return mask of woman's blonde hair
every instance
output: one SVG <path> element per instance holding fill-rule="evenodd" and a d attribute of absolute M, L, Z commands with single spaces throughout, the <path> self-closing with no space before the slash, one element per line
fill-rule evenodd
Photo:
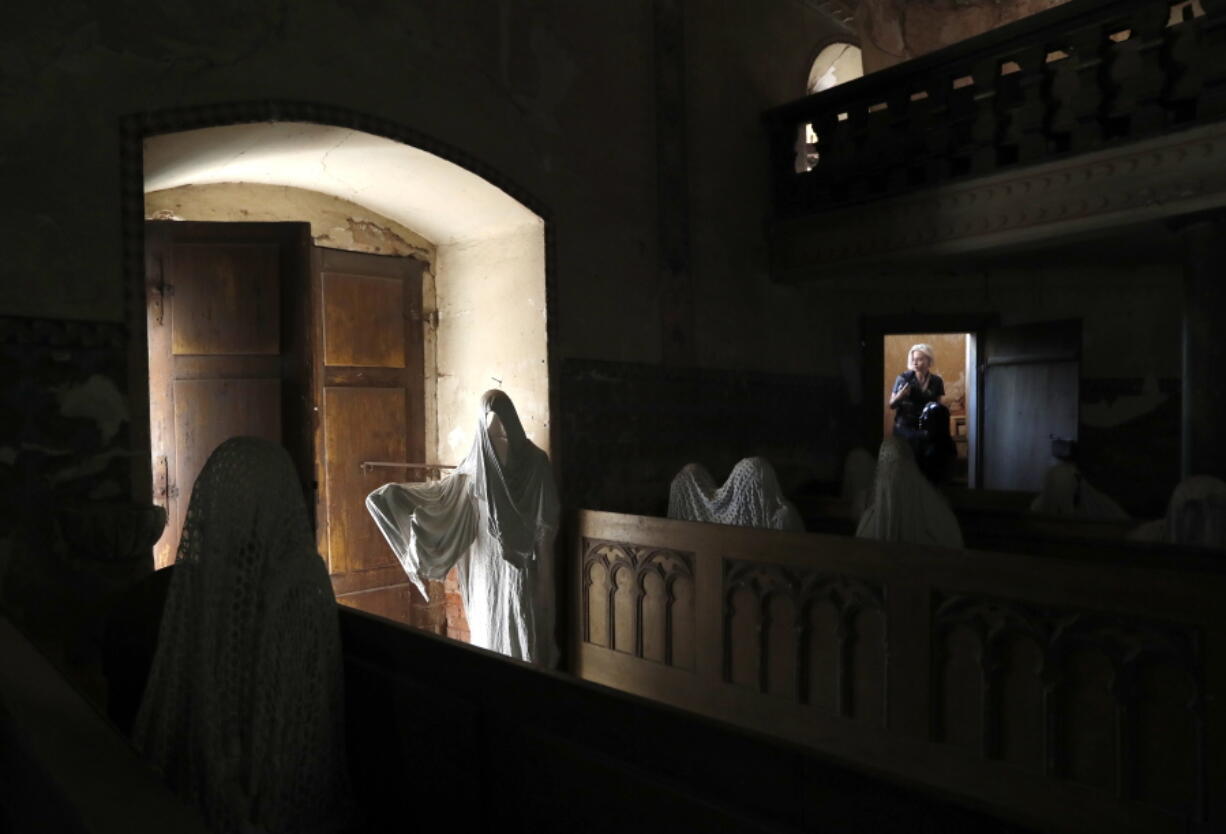
<path fill-rule="evenodd" d="M 930 370 L 935 364 L 935 356 L 934 351 L 931 345 L 924 343 L 918 343 L 911 346 L 908 350 L 906 356 L 906 367 L 910 369 L 912 365 L 911 357 L 913 352 L 918 351 L 928 356 L 930 363 Z"/>

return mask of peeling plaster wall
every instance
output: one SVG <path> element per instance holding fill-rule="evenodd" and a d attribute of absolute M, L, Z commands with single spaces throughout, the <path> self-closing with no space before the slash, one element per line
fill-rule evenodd
<path fill-rule="evenodd" d="M 439 320 L 436 339 L 438 430 L 437 461 L 455 465 L 472 447 L 480 394 L 491 388 L 502 388 L 512 398 L 530 441 L 549 453 L 549 387 L 544 276 L 544 226 L 534 225 L 507 236 L 438 247 L 437 261 Z"/>
<path fill-rule="evenodd" d="M 191 185 L 151 192 L 145 195 L 146 219 L 162 219 L 227 222 L 246 222 L 304 221 L 309 223 L 315 244 L 322 247 L 385 255 L 412 256 L 430 263 L 433 259 L 434 246 L 417 233 L 356 203 L 306 189 L 248 183 L 220 183 L 204 185 Z"/>

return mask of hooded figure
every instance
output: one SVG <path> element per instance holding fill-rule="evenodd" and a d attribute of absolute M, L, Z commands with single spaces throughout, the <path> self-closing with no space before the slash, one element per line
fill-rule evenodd
<path fill-rule="evenodd" d="M 861 517 L 856 533 L 857 537 L 915 544 L 962 548 L 964 544 L 957 520 L 947 503 L 920 471 L 910 446 L 901 436 L 886 437 L 881 446 L 874 481 L 872 502 Z"/>
<path fill-rule="evenodd" d="M 1077 466 L 1071 462 L 1063 461 L 1050 467 L 1045 474 L 1043 488 L 1030 507 L 1032 511 L 1053 515 L 1072 516 L 1089 519 L 1113 520 L 1129 518 L 1128 514 L 1111 498 L 1088 483 Z"/>
<path fill-rule="evenodd" d="M 1130 534 L 1130 538 L 1143 541 L 1159 541 L 1177 544 L 1222 549 L 1226 548 L 1226 482 L 1209 475 L 1195 475 L 1185 479 L 1176 488 L 1171 497 L 1165 518 L 1142 525 Z"/>
<path fill-rule="evenodd" d="M 845 460 L 840 495 L 848 504 L 851 520 L 858 523 L 872 497 L 874 476 L 876 463 L 870 452 L 863 448 L 857 447 L 850 450 Z"/>
<path fill-rule="evenodd" d="M 737 462 L 724 485 L 717 488 L 709 472 L 699 464 L 687 464 L 674 478 L 671 484 L 668 511 L 668 518 L 777 530 L 804 531 L 804 526 L 794 505 L 784 498 L 773 467 L 764 457 L 750 457 Z"/>
<path fill-rule="evenodd" d="M 510 398 L 500 390 L 489 390 L 483 395 L 473 448 L 453 472 L 438 482 L 387 484 L 373 491 L 366 499 L 367 508 L 411 580 L 425 596 L 424 579 L 442 580 L 454 565 L 457 569 L 472 644 L 516 658 L 553 667 L 559 658 L 554 632 L 553 540 L 557 530 L 560 507 L 548 456 L 527 438 Z"/>
<path fill-rule="evenodd" d="M 336 604 L 326 568 L 316 549 L 298 477 L 287 453 L 278 444 L 241 436 L 224 441 L 212 454 L 195 482 L 161 622 L 156 653 L 135 724 L 134 742 L 176 793 L 199 808 L 212 832 L 326 832 L 343 828 L 349 796 L 344 750 L 342 663 Z"/>

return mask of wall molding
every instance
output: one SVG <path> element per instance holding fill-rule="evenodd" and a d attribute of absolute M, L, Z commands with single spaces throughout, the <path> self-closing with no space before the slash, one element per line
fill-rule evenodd
<path fill-rule="evenodd" d="M 777 279 L 792 281 L 815 278 L 850 267 L 862 267 L 892 261 L 972 254 L 1097 234 L 1226 206 L 1226 123 L 1217 123 L 1117 148 L 908 195 L 776 222 L 771 231 L 772 261 Z"/>

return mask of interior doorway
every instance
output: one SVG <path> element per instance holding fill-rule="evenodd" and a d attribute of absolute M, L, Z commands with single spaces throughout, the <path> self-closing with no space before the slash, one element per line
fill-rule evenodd
<path fill-rule="evenodd" d="M 934 359 L 930 372 L 942 378 L 945 394 L 941 401 L 950 411 L 950 433 L 954 442 L 956 457 L 951 466 L 950 479 L 954 485 L 970 486 L 974 467 L 969 464 L 975 457 L 970 445 L 976 414 L 971 406 L 976 379 L 976 341 L 974 333 L 962 332 L 888 333 L 882 336 L 882 353 L 883 359 L 881 386 L 883 394 L 882 436 L 893 434 L 895 413 L 888 405 L 897 376 L 908 369 L 909 351 L 914 344 L 926 344 L 932 348 Z"/>

